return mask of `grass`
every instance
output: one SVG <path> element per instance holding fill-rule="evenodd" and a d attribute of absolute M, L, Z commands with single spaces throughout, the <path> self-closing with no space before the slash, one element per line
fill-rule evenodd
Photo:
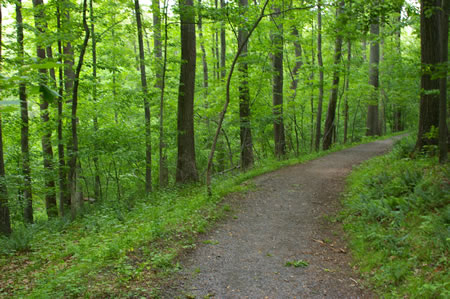
<path fill-rule="evenodd" d="M 74 221 L 63 219 L 39 222 L 30 227 L 15 228 L 17 232 L 12 238 L 0 240 L 0 297 L 7 296 L 32 298 L 93 297 L 122 297 L 157 296 L 159 287 L 170 274 L 179 269 L 176 259 L 181 252 L 195 248 L 197 234 L 206 232 L 216 220 L 232 213 L 229 206 L 220 204 L 224 197 L 233 192 L 244 192 L 252 188 L 252 184 L 241 184 L 249 179 L 285 166 L 302 163 L 356 144 L 343 146 L 336 146 L 330 151 L 315 153 L 281 161 L 276 160 L 266 161 L 245 173 L 216 177 L 213 181 L 213 196 L 208 197 L 202 185 L 184 187 L 153 192 L 149 198 L 133 200 L 132 205 L 116 205 L 107 202 L 89 207 L 90 211 Z M 364 139 L 362 143 L 374 140 Z"/>
<path fill-rule="evenodd" d="M 407 138 L 396 145 L 390 154 L 370 160 L 353 172 L 349 178 L 348 190 L 344 200 L 344 211 L 342 215 L 344 227 L 349 234 L 351 246 L 357 267 L 373 288 L 382 298 L 450 298 L 450 279 L 448 257 L 450 246 L 450 189 L 449 184 L 450 170 L 449 165 L 439 165 L 436 158 L 419 155 L 412 160 L 411 155 L 414 145 L 413 138 Z"/>

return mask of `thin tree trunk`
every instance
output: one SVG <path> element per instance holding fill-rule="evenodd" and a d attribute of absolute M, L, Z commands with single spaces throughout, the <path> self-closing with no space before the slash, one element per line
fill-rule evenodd
<path fill-rule="evenodd" d="M 317 6 L 318 8 L 318 24 L 317 49 L 318 53 L 317 54 L 318 58 L 319 72 L 319 95 L 317 113 L 316 125 L 315 148 L 316 152 L 320 150 L 321 133 L 321 127 L 322 109 L 324 90 L 324 74 L 323 70 L 322 47 L 322 13 L 321 0 L 318 0 Z"/>
<path fill-rule="evenodd" d="M 5 170 L 4 158 L 3 147 L 3 139 L 2 124 L 1 111 L 0 113 L 0 235 L 4 235 L 9 236 L 11 233 L 11 225 L 9 208 L 8 203 L 8 195 L 7 188 L 5 180 L 6 179 Z M 1 72 L 2 54 L 2 11 L 0 5 L 0 70 Z"/>
<path fill-rule="evenodd" d="M 45 86 L 47 82 L 47 69 L 41 68 L 39 71 L 40 90 L 41 94 L 40 99 L 40 107 L 41 119 L 44 130 L 44 132 L 41 139 L 44 169 L 45 198 L 47 215 L 50 218 L 58 216 L 55 188 L 53 161 L 53 151 L 51 143 L 51 132 L 49 112 L 48 110 L 49 104 L 45 96 Z M 33 0 L 34 16 L 37 39 L 45 33 L 46 25 L 43 0 Z M 40 61 L 44 62 L 46 58 L 45 48 L 37 42 L 36 47 L 37 56 Z"/>
<path fill-rule="evenodd" d="M 240 75 L 239 90 L 239 101 L 240 129 L 241 167 L 244 170 L 251 168 L 254 164 L 253 147 L 251 124 L 251 113 L 250 98 L 248 78 L 248 63 L 247 61 L 248 45 L 244 42 L 248 34 L 246 28 L 246 24 L 241 24 L 238 33 L 238 48 L 242 48 L 241 55 L 241 62 L 239 63 L 238 70 Z M 239 0 L 239 6 L 242 12 L 244 16 L 248 8 L 248 0 Z"/>
<path fill-rule="evenodd" d="M 338 29 L 337 36 L 335 42 L 334 64 L 333 79 L 332 87 L 329 101 L 327 115 L 325 123 L 324 131 L 323 144 L 323 150 L 327 150 L 331 147 L 333 140 L 333 134 L 336 127 L 335 122 L 336 109 L 340 77 L 340 72 L 339 67 L 341 58 L 342 46 L 342 37 L 341 30 Z M 336 22 L 339 23 L 340 21 L 340 16 L 342 15 L 344 6 L 344 1 L 341 1 L 337 10 L 336 15 Z"/>
<path fill-rule="evenodd" d="M 348 99 L 349 83 L 350 79 L 351 59 L 352 55 L 351 52 L 351 48 L 352 44 L 350 39 L 348 39 L 347 42 L 347 73 L 345 85 L 345 89 L 344 108 L 344 143 L 347 143 L 348 133 L 349 109 Z"/>
<path fill-rule="evenodd" d="M 166 78 L 161 78 L 165 75 L 166 59 L 166 53 L 164 53 L 164 62 L 162 62 L 161 22 L 160 4 L 159 0 L 152 0 L 154 41 L 154 47 L 156 82 L 155 87 L 160 89 L 160 94 L 159 129 L 159 187 L 166 187 L 168 184 L 168 171 L 165 139 L 164 132 L 164 97 L 163 82 Z M 164 50 L 166 51 L 167 43 L 167 34 L 165 38 Z"/>
<path fill-rule="evenodd" d="M 367 127 L 366 136 L 375 136 L 380 134 L 379 129 L 379 86 L 379 71 L 380 51 L 380 47 L 378 39 L 379 33 L 379 19 L 380 18 L 376 17 L 373 22 L 370 26 L 370 31 L 372 40 L 370 44 L 370 55 L 369 78 L 369 84 L 374 88 L 371 92 L 370 101 L 368 106 L 367 121 Z"/>
<path fill-rule="evenodd" d="M 224 22 L 221 23 L 220 36 L 221 48 L 220 59 L 221 75 L 221 79 L 224 80 L 226 75 L 226 35 Z M 220 0 L 220 6 L 222 11 L 222 15 L 224 13 L 225 5 L 225 0 Z"/>
<path fill-rule="evenodd" d="M 200 47 L 202 52 L 202 56 L 203 76 L 203 86 L 205 89 L 206 95 L 208 95 L 208 79 L 209 81 L 208 74 L 208 66 L 206 56 L 206 51 L 205 47 L 203 34 L 202 19 L 202 14 L 203 13 L 199 12 L 198 17 L 198 25 L 197 23 L 199 33 L 200 45 Z M 200 8 L 201 6 L 201 0 L 198 1 Z"/>
<path fill-rule="evenodd" d="M 139 0 L 135 0 L 135 10 L 137 29 L 139 49 L 139 63 L 141 78 L 141 83 L 144 101 L 145 123 L 145 150 L 146 154 L 145 171 L 146 174 L 145 179 L 145 190 L 148 195 L 152 190 L 151 162 L 151 142 L 150 119 L 150 107 L 147 82 L 146 75 L 145 58 L 143 38 L 142 20 L 140 8 L 139 4 Z"/>
<path fill-rule="evenodd" d="M 447 64 L 448 60 L 448 32 L 449 8 L 449 4 L 448 0 L 441 0 L 440 23 L 440 31 L 441 49 L 440 62 L 443 69 L 440 78 L 440 99 L 439 106 L 440 104 L 439 112 L 440 110 L 439 119 L 439 162 L 443 164 L 447 162 L 448 158 L 448 138 L 447 115 L 447 79 L 448 68 Z"/>
<path fill-rule="evenodd" d="M 71 215 L 74 219 L 82 205 L 81 187 L 78 178 L 79 178 L 80 166 L 78 154 L 78 136 L 77 125 L 78 121 L 77 117 L 78 93 L 79 81 L 84 58 L 89 40 L 90 34 L 86 16 L 87 12 L 87 0 L 83 0 L 83 27 L 85 34 L 84 40 L 81 49 L 76 69 L 72 93 L 71 127 L 71 132 L 69 168 L 69 182 L 71 198 Z"/>
<path fill-rule="evenodd" d="M 311 153 L 313 151 L 314 141 L 314 86 L 313 82 L 314 78 L 314 66 L 315 62 L 314 41 L 314 22 L 312 19 L 312 23 L 311 25 L 312 31 L 311 36 L 312 34 L 311 41 L 311 68 L 310 81 L 311 93 L 310 97 L 311 117 L 311 121 L 310 132 L 311 138 L 310 145 L 310 149 Z"/>
<path fill-rule="evenodd" d="M 392 105 L 394 106 L 394 122 L 393 131 L 396 132 L 403 131 L 402 117 L 402 113 L 403 114 L 401 105 L 397 104 Z M 398 54 L 400 60 L 400 62 L 402 58 L 401 51 L 401 30 L 400 26 L 398 30 L 396 33 L 396 46 Z M 401 13 L 402 7 L 400 7 L 398 13 L 397 22 L 400 23 L 401 21 Z"/>
<path fill-rule="evenodd" d="M 90 0 L 90 16 L 91 28 L 92 50 L 92 74 L 93 82 L 92 97 L 94 108 L 93 127 L 95 135 L 100 127 L 98 125 L 97 108 L 97 52 L 96 48 L 97 42 L 95 31 L 95 22 L 93 4 L 93 0 Z M 98 156 L 94 149 L 94 155 L 93 159 L 95 172 L 94 175 L 94 195 L 95 199 L 100 200 L 102 196 L 101 195 L 101 184 L 99 170 L 99 161 Z"/>
<path fill-rule="evenodd" d="M 57 115 L 58 155 L 58 169 L 59 191 L 59 204 L 60 216 L 63 217 L 70 208 L 70 199 L 68 187 L 67 182 L 67 176 L 65 156 L 64 150 L 63 129 L 63 123 L 62 119 L 63 107 L 64 75 L 63 58 L 63 52 L 62 43 L 61 39 L 58 39 L 58 44 L 59 62 L 61 65 L 59 68 L 59 95 L 57 105 Z M 57 14 L 57 23 L 58 33 L 61 34 L 61 19 L 60 2 L 58 2 L 56 16 Z"/>
<path fill-rule="evenodd" d="M 295 50 L 295 65 L 292 71 L 292 81 L 290 87 L 293 93 L 291 100 L 293 104 L 293 116 L 294 128 L 296 140 L 296 147 L 295 151 L 297 156 L 299 155 L 299 142 L 296 109 L 295 101 L 297 94 L 297 90 L 299 79 L 298 75 L 299 71 L 303 64 L 302 57 L 302 48 L 299 42 L 300 36 L 298 31 L 296 27 L 292 25 L 291 33 L 295 39 L 293 43 Z"/>
<path fill-rule="evenodd" d="M 22 187 L 23 195 L 24 219 L 26 223 L 33 223 L 32 189 L 31 180 L 30 158 L 29 147 L 29 127 L 28 106 L 26 90 L 26 84 L 22 81 L 19 85 L 19 94 L 21 114 L 21 143 L 22 165 L 23 185 Z M 16 14 L 17 32 L 18 54 L 21 65 L 24 63 L 24 39 L 22 11 L 22 1 L 18 0 L 16 3 Z"/>
<path fill-rule="evenodd" d="M 178 101 L 177 136 L 178 154 L 176 174 L 176 182 L 182 183 L 187 182 L 198 181 L 198 174 L 196 164 L 195 152 L 194 123 L 193 113 L 194 105 L 195 73 L 196 65 L 196 47 L 195 24 L 195 11 L 193 5 L 193 0 L 180 0 L 181 42 L 181 58 L 183 62 L 181 65 Z"/>
<path fill-rule="evenodd" d="M 274 18 L 276 26 L 276 30 L 271 33 L 271 37 L 274 48 L 272 55 L 272 64 L 274 72 L 272 85 L 273 93 L 273 106 L 274 124 L 273 122 L 274 130 L 275 156 L 278 158 L 282 158 L 286 153 L 286 149 L 285 132 L 283 118 L 283 27 L 282 20 L 280 17 Z M 276 15 L 280 14 L 280 7 L 274 7 L 273 10 Z"/>
<path fill-rule="evenodd" d="M 225 101 L 224 106 L 219 116 L 218 126 L 215 134 L 213 140 L 210 153 L 208 159 L 207 169 L 206 176 L 206 183 L 207 191 L 208 195 L 212 195 L 211 184 L 211 180 L 212 164 L 214 157 L 215 150 L 220 132 L 222 128 L 222 124 L 230 101 L 230 88 L 231 80 L 234 70 L 236 64 L 238 59 L 242 53 L 243 47 L 248 41 L 248 40 L 264 16 L 264 12 L 268 4 L 269 0 L 267 0 L 264 4 L 259 17 L 250 30 L 248 34 L 243 41 L 242 45 L 239 47 L 237 52 L 230 67 L 230 70 L 228 74 L 226 85 L 226 97 Z"/>

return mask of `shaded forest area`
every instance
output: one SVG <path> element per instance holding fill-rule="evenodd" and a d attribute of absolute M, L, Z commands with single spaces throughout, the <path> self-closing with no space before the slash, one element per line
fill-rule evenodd
<path fill-rule="evenodd" d="M 102 270 L 112 257 L 124 258 L 134 247 L 182 230 L 181 235 L 203 231 L 213 205 L 230 186 L 225 179 L 243 173 L 250 176 L 261 167 L 292 158 L 300 159 L 372 137 L 410 130 L 416 137 L 412 156 L 422 154 L 438 156 L 441 163 L 447 162 L 448 0 L 403 1 L 399 0 L 282 1 L 278 0 L 253 1 L 197 0 L 164 1 L 84 0 L 2 0 L 0 7 L 0 203 L 0 255 L 34 251 L 48 257 L 58 251 L 52 258 L 71 268 L 71 259 L 84 255 L 82 244 L 96 244 L 100 238 L 104 245 L 92 250 L 90 260 Z M 55 272 L 54 282 L 48 282 L 37 294 L 51 294 L 74 277 L 85 276 L 87 258 L 72 274 Z M 152 263 L 165 266 L 173 253 L 152 256 Z M 48 262 L 22 263 L 34 271 Z M 115 236 L 126 232 L 127 236 L 117 247 Z M 68 284 L 74 295 L 87 294 Z M 127 266 L 117 266 L 127 275 Z M 197 194 L 205 187 L 207 196 Z"/>
<path fill-rule="evenodd" d="M 73 219 L 86 201 L 109 202 L 128 205 L 157 188 L 206 180 L 209 187 L 212 175 L 238 170 L 243 171 L 268 158 L 281 159 L 330 148 L 334 144 L 360 140 L 363 135 L 374 136 L 416 127 L 420 118 L 417 150 L 435 145 L 446 131 L 437 129 L 446 123 L 446 73 L 448 26 L 441 7 L 445 1 L 422 1 L 420 10 L 418 4 L 401 1 L 279 2 L 201 2 L 183 1 L 176 3 L 154 1 L 143 6 L 137 1 L 49 1 L 1 1 L 7 14 L 2 14 L 1 91 L 1 232 L 8 234 L 13 226 L 70 214 Z"/>

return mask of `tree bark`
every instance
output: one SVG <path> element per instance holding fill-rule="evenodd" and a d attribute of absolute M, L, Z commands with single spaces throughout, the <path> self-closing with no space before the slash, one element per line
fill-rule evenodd
<path fill-rule="evenodd" d="M 198 17 L 198 25 L 197 23 L 199 33 L 200 43 L 200 47 L 202 52 L 202 56 L 203 76 L 203 87 L 204 87 L 206 91 L 206 95 L 208 95 L 208 87 L 209 83 L 208 72 L 208 66 L 206 56 L 206 49 L 204 43 L 203 35 L 202 18 L 202 14 L 203 13 L 199 12 Z M 200 8 L 201 6 L 201 0 L 198 1 Z"/>
<path fill-rule="evenodd" d="M 194 123 L 193 113 L 194 105 L 195 73 L 196 65 L 196 47 L 195 24 L 195 11 L 193 5 L 193 0 L 180 0 L 181 42 L 181 56 L 182 62 L 180 72 L 180 79 L 178 101 L 177 136 L 178 154 L 176 174 L 176 182 L 180 183 L 198 181 L 198 174 L 196 164 L 195 152 Z"/>
<path fill-rule="evenodd" d="M 300 39 L 300 35 L 296 27 L 292 25 L 291 33 L 294 38 L 294 43 L 293 41 L 295 52 L 295 64 L 291 74 L 292 78 L 290 88 L 292 91 L 292 95 L 291 99 L 293 104 L 293 120 L 294 124 L 293 125 L 295 133 L 296 141 L 296 147 L 295 152 L 298 157 L 299 153 L 299 138 L 298 134 L 297 115 L 295 101 L 297 94 L 297 90 L 299 79 L 298 75 L 299 71 L 303 64 L 302 57 L 302 49 L 301 45 L 299 41 Z"/>
<path fill-rule="evenodd" d="M 5 170 L 4 158 L 3 147 L 3 139 L 2 124 L 1 111 L 0 113 L 0 235 L 4 235 L 9 236 L 11 233 L 11 225 L 9 208 L 8 203 L 8 195 L 7 188 L 5 180 L 6 179 Z M 0 70 L 1 72 L 2 52 L 2 11 L 0 5 Z"/>
<path fill-rule="evenodd" d="M 370 54 L 369 79 L 369 83 L 373 88 L 371 92 L 370 101 L 368 106 L 367 123 L 367 127 L 366 136 L 375 136 L 380 134 L 379 129 L 379 111 L 378 107 L 379 95 L 379 72 L 380 50 L 378 38 L 379 34 L 379 18 L 377 17 L 370 26 L 370 31 L 372 38 L 370 45 Z"/>
<path fill-rule="evenodd" d="M 163 83 L 165 74 L 166 58 L 166 53 L 164 53 L 164 61 L 162 61 L 162 49 L 161 26 L 161 12 L 159 0 L 152 0 L 154 43 L 155 68 L 156 78 L 155 87 L 159 89 L 160 93 L 159 130 L 159 187 L 166 187 L 168 184 L 168 172 L 166 148 L 164 129 L 164 92 Z M 167 32 L 166 30 L 164 50 L 166 51 L 167 41 Z"/>
<path fill-rule="evenodd" d="M 315 142 L 315 150 L 318 151 L 320 150 L 321 132 L 321 126 L 322 110 L 324 90 L 324 74 L 323 70 L 322 47 L 322 13 L 321 0 L 318 0 L 317 6 L 319 11 L 317 13 L 318 17 L 318 26 L 317 47 L 317 51 L 319 70 L 319 94 L 317 112 Z"/>
<path fill-rule="evenodd" d="M 80 184 L 78 179 L 80 170 L 79 164 L 78 139 L 77 122 L 78 124 L 77 114 L 79 81 L 85 55 L 90 35 L 90 31 L 87 22 L 87 0 L 83 0 L 83 27 L 85 34 L 77 65 L 72 92 L 71 128 L 71 136 L 69 153 L 69 181 L 71 200 L 71 214 L 72 218 L 75 218 L 82 204 L 81 192 Z"/>
<path fill-rule="evenodd" d="M 59 95 L 57 105 L 57 117 L 58 161 L 58 169 L 59 191 L 59 204 L 60 216 L 63 217 L 70 208 L 70 196 L 68 188 L 66 165 L 64 148 L 63 131 L 63 105 L 64 99 L 63 95 L 64 89 L 64 78 L 63 55 L 63 49 L 62 42 L 61 38 L 58 39 L 58 43 L 59 63 L 62 65 L 59 69 Z M 61 23 L 61 9 L 60 11 L 61 2 L 57 2 L 57 9 L 56 13 L 57 17 L 57 29 L 60 36 L 62 32 Z"/>
<path fill-rule="evenodd" d="M 440 79 L 433 77 L 437 72 L 437 66 L 440 60 L 441 41 L 439 37 L 439 30 L 435 29 L 440 27 L 439 16 L 439 10 L 440 0 L 421 0 L 420 16 L 421 18 L 421 61 L 422 67 L 420 105 L 419 122 L 418 135 L 416 145 L 416 150 L 420 151 L 425 146 L 438 145 L 438 136 L 435 134 L 429 134 L 433 127 L 438 129 L 439 125 L 439 106 L 440 98 L 439 94 L 440 86 Z"/>
<path fill-rule="evenodd" d="M 98 133 L 99 126 L 98 124 L 97 107 L 97 49 L 96 51 L 97 41 L 95 31 L 95 21 L 93 5 L 93 0 L 90 0 L 89 7 L 90 5 L 90 15 L 91 29 L 92 51 L 92 81 L 93 79 L 92 98 L 94 107 L 93 126 L 94 134 Z M 94 148 L 94 154 L 93 158 L 94 166 L 94 195 L 95 199 L 100 200 L 102 196 L 101 195 L 101 183 L 99 169 L 99 158 Z"/>
<path fill-rule="evenodd" d="M 352 53 L 351 55 L 352 50 L 351 48 L 352 44 L 350 39 L 348 39 L 347 42 L 347 73 L 345 85 L 345 89 L 344 108 L 344 144 L 347 143 L 348 135 L 348 131 L 349 111 L 348 94 L 349 88 L 350 74 Z"/>
<path fill-rule="evenodd" d="M 278 158 L 282 158 L 286 153 L 286 146 L 284 125 L 283 118 L 283 26 L 281 17 L 274 17 L 276 28 L 271 34 L 274 49 L 272 55 L 272 65 L 274 73 L 272 86 L 273 94 L 274 135 L 275 151 L 275 156 Z M 280 7 L 273 7 L 274 12 L 276 15 L 280 14 Z"/>
<path fill-rule="evenodd" d="M 58 216 L 55 187 L 53 160 L 53 151 L 51 141 L 52 130 L 50 126 L 50 120 L 48 108 L 49 104 L 45 96 L 45 86 L 47 83 L 47 69 L 43 68 L 39 69 L 40 98 L 40 107 L 41 119 L 44 130 L 44 132 L 41 138 L 42 149 L 44 169 L 45 199 L 47 215 L 50 218 Z M 43 0 L 33 0 L 34 16 L 36 31 L 36 36 L 39 41 L 40 36 L 44 35 L 47 27 Z M 46 53 L 44 45 L 37 43 L 36 48 L 37 56 L 39 61 L 44 62 L 46 58 Z"/>
<path fill-rule="evenodd" d="M 30 156 L 29 149 L 29 127 L 28 106 L 26 90 L 26 84 L 22 81 L 19 85 L 19 93 L 21 116 L 21 143 L 22 165 L 23 184 L 22 188 L 22 198 L 24 210 L 24 219 L 26 223 L 33 223 L 32 187 L 31 182 Z M 18 55 L 21 64 L 24 64 L 24 36 L 23 27 L 24 27 L 22 15 L 22 1 L 18 0 L 16 3 L 16 17 L 17 33 Z"/>
<path fill-rule="evenodd" d="M 448 32 L 449 8 L 449 4 L 448 0 L 441 0 L 441 9 L 439 13 L 440 21 L 440 28 L 441 52 L 440 63 L 442 69 L 440 77 L 440 93 L 439 112 L 440 110 L 439 119 L 439 162 L 443 164 L 447 162 L 448 158 L 448 141 L 447 112 L 447 78 L 448 68 L 447 64 L 448 60 Z"/>
<path fill-rule="evenodd" d="M 224 80 L 226 75 L 226 35 L 224 22 L 221 22 L 220 35 L 220 40 L 221 46 L 220 51 L 221 49 L 220 58 L 220 68 L 221 70 L 220 75 L 222 80 Z M 222 15 L 223 14 L 225 9 L 225 0 L 220 0 L 220 6 Z"/>
<path fill-rule="evenodd" d="M 333 76 L 333 80 L 331 92 L 329 102 L 326 120 L 325 122 L 323 142 L 323 150 L 327 150 L 331 147 L 333 140 L 333 135 L 335 127 L 335 118 L 338 93 L 340 77 L 340 72 L 339 68 L 340 64 L 342 47 L 342 36 L 340 26 L 344 24 L 340 21 L 344 5 L 344 1 L 341 1 L 337 10 L 336 15 L 336 22 L 338 25 L 337 34 L 335 42 L 334 65 Z"/>
<path fill-rule="evenodd" d="M 251 168 L 254 164 L 252 135 L 251 124 L 251 113 L 250 98 L 248 78 L 248 62 L 246 61 L 248 50 L 248 45 L 244 41 L 248 34 L 248 30 L 246 28 L 246 24 L 241 24 L 241 25 L 238 31 L 238 48 L 242 48 L 241 55 L 241 61 L 238 69 L 240 74 L 239 91 L 240 136 L 241 158 L 241 168 L 244 170 Z M 241 15 L 245 15 L 248 8 L 248 0 L 240 0 L 239 4 Z"/>
<path fill-rule="evenodd" d="M 141 78 L 141 83 L 144 101 L 145 127 L 145 149 L 146 157 L 145 174 L 146 172 L 145 181 L 145 190 L 148 195 L 152 190 L 152 185 L 151 162 L 151 147 L 150 112 L 150 107 L 147 82 L 146 75 L 145 58 L 143 38 L 142 20 L 140 8 L 139 4 L 139 0 L 135 0 L 135 10 L 137 29 L 138 40 L 139 50 L 139 63 Z"/>

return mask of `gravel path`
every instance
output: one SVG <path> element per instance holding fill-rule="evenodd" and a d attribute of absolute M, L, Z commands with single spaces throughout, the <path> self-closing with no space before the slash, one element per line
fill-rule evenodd
<path fill-rule="evenodd" d="M 345 186 L 345 178 L 354 166 L 374 156 L 385 153 L 400 136 L 386 140 L 373 142 L 334 153 L 304 164 L 288 167 L 263 175 L 252 180 L 257 189 L 246 194 L 230 196 L 226 203 L 230 205 L 235 213 L 216 226 L 210 233 L 203 235 L 196 249 L 182 257 L 181 262 L 183 269 L 163 292 L 162 298 L 357 298 L 370 298 L 374 295 L 361 287 L 358 277 L 350 266 L 351 257 L 346 247 L 341 226 L 331 220 L 340 207 L 339 196 Z M 303 260 L 309 264 L 305 267 L 287 267 L 285 262 Z"/>

